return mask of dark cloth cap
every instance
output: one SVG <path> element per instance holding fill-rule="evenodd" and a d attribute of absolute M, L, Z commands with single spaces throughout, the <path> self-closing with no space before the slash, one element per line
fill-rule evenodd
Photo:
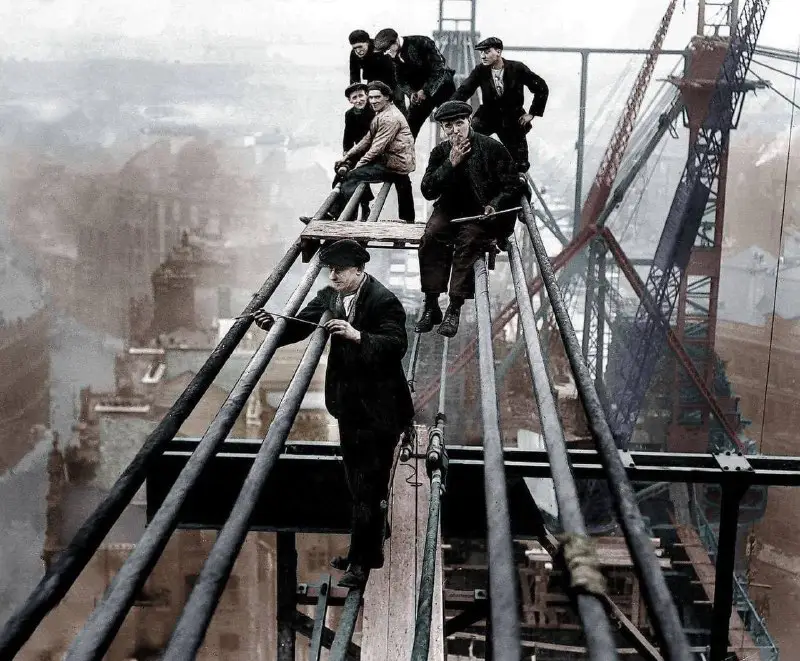
<path fill-rule="evenodd" d="M 368 43 L 370 40 L 369 34 L 365 31 L 360 29 L 358 29 L 351 32 L 348 38 L 351 45 L 358 43 Z"/>
<path fill-rule="evenodd" d="M 434 121 L 441 122 L 471 116 L 472 112 L 472 108 L 467 102 L 451 100 L 444 103 L 438 108 L 434 114 Z"/>
<path fill-rule="evenodd" d="M 391 44 L 395 42 L 398 38 L 398 34 L 393 28 L 386 28 L 379 31 L 376 35 L 374 41 L 374 47 L 376 51 L 383 52 L 387 50 Z"/>
<path fill-rule="evenodd" d="M 356 241 L 349 239 L 342 239 L 330 244 L 326 245 L 320 250 L 319 254 L 321 263 L 327 266 L 335 266 L 344 267 L 361 266 L 370 260 L 370 256 L 366 249 Z"/>
<path fill-rule="evenodd" d="M 492 48 L 503 50 L 503 44 L 502 40 L 496 37 L 490 37 L 483 40 L 477 44 L 474 48 L 476 50 L 486 50 Z"/>
<path fill-rule="evenodd" d="M 379 91 L 384 95 L 391 98 L 393 94 L 392 88 L 385 83 L 381 81 L 371 81 L 367 86 L 367 90 L 375 90 Z"/>
<path fill-rule="evenodd" d="M 357 82 L 352 84 L 347 87 L 344 93 L 345 97 L 349 99 L 350 95 L 359 90 L 363 91 L 367 94 L 368 88 L 367 84 L 361 82 Z"/>

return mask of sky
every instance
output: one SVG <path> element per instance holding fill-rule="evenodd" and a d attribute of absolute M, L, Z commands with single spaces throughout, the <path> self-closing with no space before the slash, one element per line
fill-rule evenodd
<path fill-rule="evenodd" d="M 101 56 L 107 54 L 150 57 L 204 59 L 204 44 L 221 44 L 246 39 L 272 58 L 284 54 L 303 63 L 323 62 L 347 48 L 346 35 L 355 27 L 366 29 L 372 34 L 383 27 L 393 26 L 402 34 L 430 34 L 437 24 L 438 0 L 224 0 L 34 0 L 6 0 L 0 3 L 0 56 L 36 59 L 58 58 L 77 50 L 84 55 Z M 510 45 L 647 47 L 667 4 L 666 0 L 559 0 L 477 0 L 477 27 L 484 37 L 494 33 Z M 761 44 L 796 50 L 800 39 L 800 4 L 795 0 L 772 0 L 762 32 Z M 679 0 L 666 46 L 679 48 L 686 44 L 696 25 L 697 0 Z M 455 11 L 463 3 L 444 3 Z M 251 50 L 246 57 L 255 57 Z"/>

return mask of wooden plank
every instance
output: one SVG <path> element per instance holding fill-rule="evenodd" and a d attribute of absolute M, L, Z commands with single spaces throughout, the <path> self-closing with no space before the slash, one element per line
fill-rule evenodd
<path fill-rule="evenodd" d="M 405 463 L 398 464 L 393 484 L 390 509 L 392 536 L 386 543 L 386 563 L 382 569 L 372 571 L 365 593 L 362 639 L 362 659 L 379 659 L 389 661 L 409 661 L 413 644 L 417 604 L 419 573 L 421 569 L 427 515 L 429 483 L 426 476 L 424 459 L 415 459 Z M 430 661 L 444 661 L 442 560 L 441 553 L 437 559 L 437 570 L 429 657 Z M 423 428 L 419 433 L 419 438 L 428 438 Z M 416 469 L 416 480 L 410 478 Z"/>
<path fill-rule="evenodd" d="M 416 244 L 420 243 L 426 224 L 424 223 L 409 223 L 394 221 L 368 222 L 311 221 L 301 234 L 301 239 L 340 239 L 345 238 L 381 242 L 390 242 L 401 241 Z"/>

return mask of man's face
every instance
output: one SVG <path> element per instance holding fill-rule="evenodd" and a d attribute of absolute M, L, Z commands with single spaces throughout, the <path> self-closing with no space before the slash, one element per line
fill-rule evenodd
<path fill-rule="evenodd" d="M 389 101 L 389 97 L 385 96 L 383 93 L 378 90 L 369 90 L 369 102 L 372 109 L 377 113 L 385 108 Z"/>
<path fill-rule="evenodd" d="M 363 273 L 363 269 L 359 267 L 353 266 L 346 267 L 342 266 L 329 266 L 329 278 L 330 284 L 335 291 L 343 293 L 348 293 L 353 292 L 357 288 Z"/>
<path fill-rule="evenodd" d="M 357 57 L 362 58 L 367 54 L 369 46 L 369 42 L 358 42 L 352 45 L 352 49 L 354 53 L 355 53 Z"/>
<path fill-rule="evenodd" d="M 366 106 L 367 100 L 367 96 L 364 90 L 359 89 L 350 94 L 349 101 L 353 107 L 358 110 L 362 110 Z"/>
<path fill-rule="evenodd" d="M 395 58 L 400 50 L 400 44 L 398 39 L 391 44 L 385 52 L 385 54 L 391 56 L 389 57 Z"/>
<path fill-rule="evenodd" d="M 482 64 L 486 66 L 493 66 L 500 61 L 502 55 L 502 51 L 495 48 L 489 48 L 481 51 L 480 59 Z"/>
<path fill-rule="evenodd" d="M 450 120 L 442 122 L 442 127 L 447 138 L 452 142 L 456 142 L 468 138 L 471 123 L 469 118 L 457 118 L 459 119 Z"/>

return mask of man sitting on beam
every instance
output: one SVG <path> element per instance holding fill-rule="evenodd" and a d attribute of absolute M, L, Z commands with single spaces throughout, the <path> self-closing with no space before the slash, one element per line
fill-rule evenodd
<path fill-rule="evenodd" d="M 524 191 L 524 184 L 520 181 L 514 160 L 504 146 L 495 140 L 472 130 L 470 118 L 472 107 L 462 101 L 447 101 L 433 114 L 448 139 L 434 148 L 421 184 L 421 192 L 426 199 L 436 201 L 419 246 L 420 278 L 425 300 L 423 313 L 415 328 L 418 333 L 430 332 L 435 324 L 439 324 L 438 333 L 453 338 L 459 326 L 460 311 L 465 299 L 474 298 L 473 263 L 496 241 L 501 248 L 514 229 L 515 213 L 496 213 L 516 205 Z M 444 318 L 438 303 L 439 294 L 448 292 L 448 277 L 450 301 Z M 474 216 L 478 218 L 463 223 L 451 222 L 461 218 Z"/>
<path fill-rule="evenodd" d="M 346 168 L 340 192 L 328 211 L 329 218 L 336 218 L 342 211 L 360 183 L 370 183 L 391 182 L 395 184 L 398 200 L 398 214 L 401 220 L 412 224 L 415 219 L 415 213 L 411 182 L 408 175 L 415 170 L 414 140 L 405 117 L 394 105 L 391 97 L 392 91 L 384 82 L 374 81 L 368 85 L 368 99 L 375 116 L 371 121 L 368 133 L 334 165 L 336 171 Z M 306 224 L 310 221 L 310 217 L 300 217 Z"/>

